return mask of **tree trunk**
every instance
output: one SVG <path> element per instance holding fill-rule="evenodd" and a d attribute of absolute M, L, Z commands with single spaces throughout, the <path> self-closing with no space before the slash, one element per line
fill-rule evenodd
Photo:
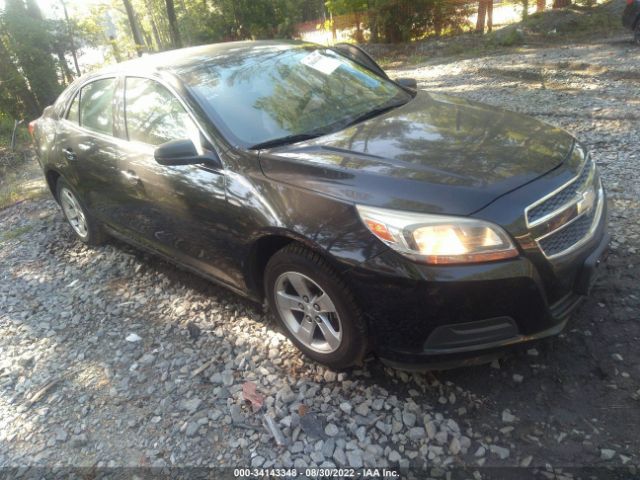
<path fill-rule="evenodd" d="M 475 32 L 480 33 L 484 33 L 485 26 L 485 22 L 487 10 L 487 4 L 486 0 L 479 0 L 478 7 L 478 13 Z"/>
<path fill-rule="evenodd" d="M 110 36 L 109 39 L 109 43 L 112 49 L 112 52 L 114 57 L 116 61 L 116 63 L 120 63 L 122 61 L 122 57 L 120 52 L 116 41 L 114 36 Z"/>
<path fill-rule="evenodd" d="M 538 12 L 539 13 L 544 11 L 546 6 L 546 0 L 537 0 L 536 3 L 536 12 Z"/>
<path fill-rule="evenodd" d="M 157 25 L 152 15 L 150 19 L 153 34 L 156 45 L 157 50 L 162 50 L 163 48 L 163 43 L 160 37 Z"/>
<path fill-rule="evenodd" d="M 523 6 L 522 17 L 522 21 L 527 20 L 528 16 L 529 4 L 529 0 L 522 0 Z"/>
<path fill-rule="evenodd" d="M 56 53 L 58 58 L 62 75 L 64 82 L 68 84 L 73 81 L 73 75 L 67 63 L 64 53 L 60 47 Z"/>
<path fill-rule="evenodd" d="M 434 32 L 437 39 L 441 36 L 443 25 L 443 18 L 442 11 L 440 3 L 436 2 L 434 6 L 433 17 Z"/>
<path fill-rule="evenodd" d="M 74 43 L 73 34 L 73 30 L 68 13 L 66 6 L 65 0 L 60 0 L 62 5 L 68 31 L 70 48 L 77 76 L 80 77 L 81 73 L 79 66 L 77 55 L 77 51 Z"/>
<path fill-rule="evenodd" d="M 492 32 L 493 22 L 493 9 L 494 5 L 493 4 L 493 0 L 488 0 L 487 7 L 487 28 L 488 32 Z"/>
<path fill-rule="evenodd" d="M 185 33 L 187 45 L 192 45 L 193 43 L 191 35 L 191 34 L 188 28 L 187 30 L 186 28 Z M 182 10 L 183 14 L 187 14 L 188 11 L 186 6 L 184 0 L 179 0 L 180 6 Z"/>
<path fill-rule="evenodd" d="M 571 5 L 571 0 L 554 0 L 553 4 L 553 8 L 555 9 L 559 8 L 563 8 Z"/>
<path fill-rule="evenodd" d="M 182 45 L 176 17 L 174 4 L 173 0 L 165 0 L 166 7 L 168 20 L 170 29 L 171 40 L 174 48 L 181 48 Z"/>
<path fill-rule="evenodd" d="M 164 50 L 164 42 L 160 34 L 160 31 L 156 17 L 152 8 L 151 0 L 145 0 L 145 5 L 147 9 L 148 14 L 156 47 L 156 50 Z"/>
<path fill-rule="evenodd" d="M 332 32 L 332 38 L 335 42 L 337 39 L 337 30 L 334 19 L 333 20 L 333 15 L 330 11 L 330 20 Z"/>
<path fill-rule="evenodd" d="M 371 5 L 371 1 L 369 0 L 367 2 L 367 11 L 368 23 L 370 32 L 370 36 L 369 43 L 379 43 L 378 20 L 377 10 Z"/>
<path fill-rule="evenodd" d="M 133 7 L 130 0 L 122 0 L 125 7 L 130 25 L 131 28 L 136 50 L 138 56 L 142 56 L 144 44 L 144 40 L 141 34 Z"/>
<path fill-rule="evenodd" d="M 355 38 L 356 42 L 360 43 L 364 43 L 364 38 L 362 30 L 360 25 L 361 21 L 360 17 L 360 13 L 356 11 L 355 14 L 355 23 L 356 29 Z"/>

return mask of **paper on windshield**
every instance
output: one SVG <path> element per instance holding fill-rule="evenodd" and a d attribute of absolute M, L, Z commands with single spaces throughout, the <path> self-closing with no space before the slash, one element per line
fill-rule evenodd
<path fill-rule="evenodd" d="M 329 57 L 323 55 L 318 51 L 316 50 L 303 58 L 300 62 L 324 74 L 329 75 L 338 68 L 342 64 L 339 60 Z"/>

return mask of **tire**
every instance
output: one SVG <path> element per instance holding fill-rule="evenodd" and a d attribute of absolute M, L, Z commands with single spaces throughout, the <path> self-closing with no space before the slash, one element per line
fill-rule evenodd
<path fill-rule="evenodd" d="M 367 350 L 368 341 L 366 323 L 351 291 L 344 281 L 322 257 L 298 244 L 293 243 L 274 254 L 268 262 L 264 274 L 265 294 L 270 308 L 285 333 L 296 346 L 306 355 L 312 359 L 333 369 L 339 370 L 361 364 Z"/>
<path fill-rule="evenodd" d="M 71 227 L 76 237 L 85 244 L 93 246 L 101 244 L 105 241 L 106 236 L 98 221 L 89 213 L 75 191 L 67 181 L 60 177 L 57 182 L 56 187 L 56 197 L 62 209 L 64 216 Z"/>

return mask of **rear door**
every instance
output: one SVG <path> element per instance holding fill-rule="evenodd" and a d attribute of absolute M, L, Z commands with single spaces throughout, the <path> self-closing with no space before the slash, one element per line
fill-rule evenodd
<path fill-rule="evenodd" d="M 154 160 L 154 150 L 158 145 L 172 140 L 191 139 L 199 150 L 206 148 L 202 135 L 183 102 L 166 86 L 155 79 L 131 76 L 125 79 L 124 114 L 126 141 L 121 144 L 121 173 L 128 184 L 126 188 L 126 208 L 121 211 L 117 222 L 134 230 L 137 238 L 155 249 L 199 270 L 235 286 L 227 253 L 231 246 L 226 240 L 228 213 L 225 191 L 225 173 L 198 165 L 176 166 L 162 166 Z"/>
<path fill-rule="evenodd" d="M 57 142 L 59 152 L 67 166 L 67 180 L 71 181 L 88 209 L 96 216 L 104 221 L 112 221 L 111 211 L 117 200 L 113 195 L 115 184 L 118 180 L 118 140 L 114 138 L 113 105 L 117 82 L 116 77 L 107 77 L 94 80 L 84 85 L 76 94 L 61 124 Z"/>

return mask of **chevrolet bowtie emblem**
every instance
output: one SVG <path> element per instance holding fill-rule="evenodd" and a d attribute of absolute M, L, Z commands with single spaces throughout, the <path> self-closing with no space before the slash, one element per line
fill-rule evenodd
<path fill-rule="evenodd" d="M 596 194 L 595 190 L 591 188 L 585 192 L 583 192 L 580 198 L 576 204 L 577 210 L 578 215 L 580 215 L 591 210 L 595 206 L 596 200 Z"/>

